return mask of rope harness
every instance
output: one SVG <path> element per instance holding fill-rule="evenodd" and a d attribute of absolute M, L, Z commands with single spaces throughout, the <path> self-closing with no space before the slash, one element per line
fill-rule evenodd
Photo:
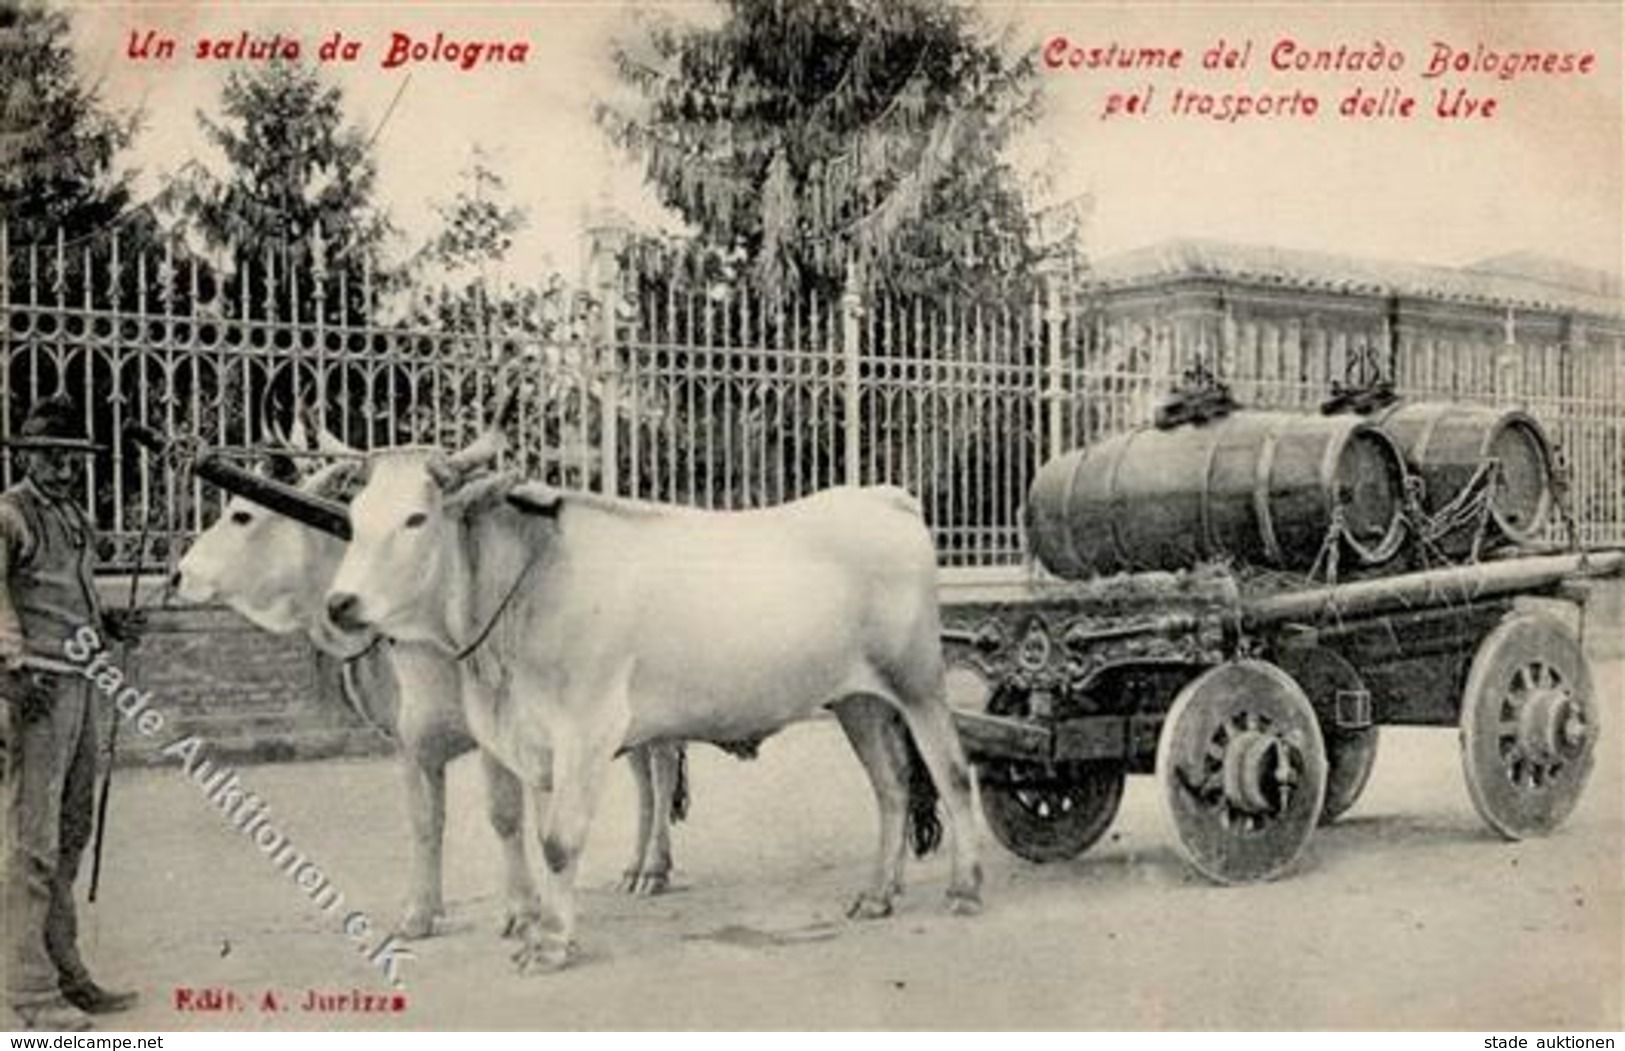
<path fill-rule="evenodd" d="M 533 549 L 529 558 L 516 576 L 512 584 L 483 629 L 476 636 L 473 640 L 455 654 L 454 660 L 461 662 L 474 654 L 487 639 L 511 604 L 532 568 L 540 558 L 543 549 L 539 545 Z"/>

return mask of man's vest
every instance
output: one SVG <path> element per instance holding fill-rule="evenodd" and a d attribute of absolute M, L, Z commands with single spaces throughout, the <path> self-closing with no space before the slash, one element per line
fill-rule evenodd
<path fill-rule="evenodd" d="M 93 530 L 84 512 L 70 502 L 52 502 L 27 480 L 0 494 L 0 499 L 17 511 L 27 530 L 8 572 L 10 597 L 19 619 L 29 652 L 62 660 L 64 642 L 86 624 L 101 632 L 100 606 L 93 580 Z"/>

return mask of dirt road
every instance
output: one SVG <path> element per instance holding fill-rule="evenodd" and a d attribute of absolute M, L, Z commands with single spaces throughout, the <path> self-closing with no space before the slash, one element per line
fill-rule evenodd
<path fill-rule="evenodd" d="M 560 975 L 521 978 L 513 974 L 499 928 L 498 855 L 483 816 L 483 783 L 472 759 L 453 765 L 446 855 L 450 928 L 404 965 L 407 1010 L 399 1014 L 303 1013 L 307 991 L 381 990 L 382 983 L 330 916 L 319 912 L 172 769 L 120 774 L 102 901 L 85 912 L 83 940 L 97 973 L 145 992 L 130 1028 L 1085 1028 L 1314 1028 L 1621 1029 L 1625 955 L 1621 668 L 1598 669 L 1607 730 L 1596 772 L 1579 810 L 1554 839 L 1507 845 L 1485 830 L 1468 802 L 1453 731 L 1387 730 L 1370 790 L 1346 819 L 1317 835 L 1293 876 L 1267 885 L 1223 889 L 1192 876 L 1173 849 L 1150 778 L 1133 778 L 1110 839 L 1076 862 L 1040 867 L 1019 861 L 985 838 L 987 913 L 954 919 L 942 907 L 946 862 L 917 864 L 898 916 L 864 924 L 842 918 L 872 851 L 874 813 L 864 778 L 832 723 L 802 725 L 769 742 L 754 764 L 694 748 L 692 818 L 677 830 L 678 887 L 660 899 L 630 899 L 611 889 L 632 844 L 632 779 L 616 771 L 584 866 L 580 965 Z M 386 761 L 340 761 L 242 768 L 242 782 L 268 801 L 279 825 L 359 910 L 388 923 L 403 897 L 408 838 L 396 767 Z M 246 1009 L 222 1013 L 176 1011 L 176 989 L 234 990 Z M 282 1012 L 260 1012 L 267 989 L 278 996 Z"/>

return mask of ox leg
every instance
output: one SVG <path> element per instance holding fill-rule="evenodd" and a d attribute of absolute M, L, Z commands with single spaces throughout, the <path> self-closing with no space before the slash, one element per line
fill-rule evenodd
<path fill-rule="evenodd" d="M 544 863 L 541 875 L 542 915 L 523 930 L 524 945 L 513 957 L 521 974 L 552 972 L 565 967 L 573 954 L 575 921 L 574 883 L 595 807 L 620 737 L 618 732 L 595 737 L 566 733 L 553 736 L 553 789 L 541 837 L 541 850 Z"/>
<path fill-rule="evenodd" d="M 504 865 L 506 914 L 501 934 L 504 938 L 516 936 L 525 921 L 539 912 L 539 894 L 526 857 L 523 834 L 524 814 L 524 787 L 519 778 L 488 753 L 481 750 L 481 759 L 487 783 L 489 820 L 502 848 Z"/>
<path fill-rule="evenodd" d="M 633 859 L 623 877 L 622 890 L 640 896 L 651 896 L 664 893 L 669 887 L 672 864 L 670 837 L 674 800 L 682 757 L 680 745 L 645 745 L 629 751 L 627 758 L 632 768 L 638 791 L 639 816 L 637 842 Z"/>
<path fill-rule="evenodd" d="M 953 850 L 952 869 L 947 898 L 951 912 L 962 915 L 972 915 L 981 911 L 982 872 L 977 852 L 974 793 L 970 769 L 942 693 L 927 694 L 922 691 L 911 695 L 905 694 L 900 709 L 915 743 L 947 811 Z"/>
<path fill-rule="evenodd" d="M 433 935 L 436 923 L 444 916 L 442 854 L 445 817 L 445 761 L 433 748 L 422 744 L 415 748 L 408 742 L 402 761 L 413 840 L 410 896 L 395 933 L 402 939 L 423 939 Z"/>
<path fill-rule="evenodd" d="M 632 857 L 623 873 L 620 889 L 628 893 L 638 893 L 644 869 L 645 856 L 652 834 L 652 819 L 654 814 L 653 753 L 651 747 L 639 747 L 628 752 L 626 758 L 633 775 L 638 798 L 638 822 L 636 839 Z"/>
<path fill-rule="evenodd" d="M 887 733 L 888 724 L 896 724 L 895 712 L 885 702 L 873 697 L 853 697 L 832 706 L 840 724 L 869 777 L 876 798 L 879 816 L 880 843 L 869 887 L 861 893 L 848 909 L 848 917 L 863 919 L 880 918 L 891 915 L 896 897 L 901 893 L 907 805 L 906 754 L 896 733 Z"/>

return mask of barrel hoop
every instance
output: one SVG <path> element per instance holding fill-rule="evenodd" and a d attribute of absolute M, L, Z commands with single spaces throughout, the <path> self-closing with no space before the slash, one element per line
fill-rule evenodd
<path fill-rule="evenodd" d="M 1256 466 L 1253 493 L 1253 503 L 1267 562 L 1278 567 L 1284 565 L 1284 559 L 1276 536 L 1271 509 L 1271 481 L 1277 445 L 1277 436 L 1274 428 L 1268 428 L 1265 433 Z"/>
<path fill-rule="evenodd" d="M 1199 539 L 1200 557 L 1209 558 L 1222 554 L 1221 547 L 1213 533 L 1211 504 L 1213 497 L 1213 473 L 1218 457 L 1218 451 L 1223 444 L 1222 440 L 1217 438 L 1209 444 L 1201 476 L 1202 480 L 1202 488 L 1199 501 Z"/>
<path fill-rule="evenodd" d="M 1441 421 L 1454 410 L 1446 407 L 1426 415 L 1410 456 L 1411 461 L 1419 465 L 1429 462 L 1427 454 L 1436 430 Z M 1435 500 L 1435 494 L 1423 492 L 1423 502 Z"/>
<path fill-rule="evenodd" d="M 1076 461 L 1065 477 L 1061 499 L 1058 529 L 1063 556 L 1069 560 L 1063 575 L 1075 574 L 1085 567 L 1085 563 L 1077 549 L 1070 515 L 1076 483 L 1091 455 L 1088 448 L 1078 450 Z"/>
<path fill-rule="evenodd" d="M 1487 428 L 1479 453 L 1481 460 L 1487 457 L 1496 440 L 1504 431 L 1516 428 L 1533 441 L 1546 475 L 1543 489 L 1536 513 L 1531 522 L 1520 529 L 1510 528 L 1492 499 L 1489 510 L 1494 522 L 1504 535 L 1515 541 L 1529 539 L 1544 525 L 1551 512 L 1556 482 L 1556 468 L 1553 462 L 1550 440 L 1533 416 L 1519 409 L 1504 413 L 1495 427 Z"/>
<path fill-rule="evenodd" d="M 1338 463 L 1347 444 L 1355 430 L 1346 430 L 1341 434 L 1333 433 L 1329 435 L 1322 457 L 1319 470 L 1321 489 L 1326 498 L 1326 508 L 1329 520 L 1335 520 L 1338 513 L 1339 502 L 1336 484 L 1336 474 Z"/>
<path fill-rule="evenodd" d="M 1394 495 L 1397 501 L 1404 501 L 1405 479 L 1409 472 L 1403 452 L 1389 434 L 1379 426 L 1362 424 L 1349 430 L 1332 443 L 1337 455 L 1322 467 L 1326 473 L 1323 482 L 1328 492 L 1335 495 L 1336 489 L 1334 484 L 1336 466 L 1348 444 L 1357 437 L 1369 439 L 1387 451 L 1390 467 L 1398 469 L 1399 486 Z M 1366 565 L 1378 565 L 1395 556 L 1403 542 L 1406 525 L 1403 514 L 1396 514 L 1384 536 L 1373 543 L 1364 543 L 1345 529 L 1343 539 Z"/>
<path fill-rule="evenodd" d="M 1106 520 L 1106 531 L 1111 547 L 1111 553 L 1116 562 L 1116 566 L 1107 568 L 1121 570 L 1133 568 L 1122 542 L 1119 526 L 1125 506 L 1118 481 L 1118 476 L 1124 462 L 1128 457 L 1128 451 L 1137 436 L 1131 431 L 1120 444 L 1107 474 L 1106 484 L 1109 498 Z M 1096 565 L 1097 571 L 1103 568 Z"/>

